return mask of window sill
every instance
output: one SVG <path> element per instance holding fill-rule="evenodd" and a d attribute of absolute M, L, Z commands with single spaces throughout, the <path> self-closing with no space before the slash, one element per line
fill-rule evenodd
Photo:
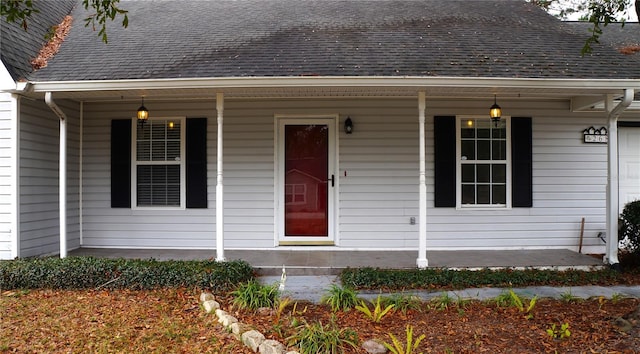
<path fill-rule="evenodd" d="M 502 210 L 510 210 L 511 208 L 510 206 L 504 205 L 489 205 L 485 206 L 479 205 L 462 205 L 456 207 L 456 210 L 481 211 L 489 210 L 493 211 Z"/>

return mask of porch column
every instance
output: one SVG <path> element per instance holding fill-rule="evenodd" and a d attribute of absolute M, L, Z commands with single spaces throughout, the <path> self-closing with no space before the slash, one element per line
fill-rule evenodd
<path fill-rule="evenodd" d="M 607 156 L 608 165 L 607 172 L 607 187 L 606 191 L 607 195 L 606 204 L 606 249 L 605 262 L 614 266 L 619 263 L 618 256 L 618 242 L 619 196 L 619 179 L 618 156 L 618 139 L 617 124 L 619 115 L 630 105 L 633 100 L 634 94 L 634 89 L 625 89 L 623 100 L 613 108 L 613 96 L 608 95 L 605 102 L 605 107 L 608 114 L 608 133 Z"/>
<path fill-rule="evenodd" d="M 224 204 L 223 181 L 223 122 L 224 100 L 224 93 L 217 93 L 216 98 L 217 122 L 217 173 L 216 196 L 216 261 L 225 261 L 224 250 Z"/>
<path fill-rule="evenodd" d="M 426 98 L 425 92 L 418 92 L 419 118 L 419 201 L 419 244 L 418 257 L 416 261 L 418 268 L 424 268 L 428 267 L 428 261 L 426 255 L 427 218 L 426 175 L 426 171 L 425 158 L 426 154 L 425 149 L 425 120 Z"/>
<path fill-rule="evenodd" d="M 619 189 L 618 164 L 617 117 L 608 116 L 608 133 L 607 156 L 608 165 L 607 170 L 607 186 L 606 191 L 607 195 L 606 202 L 606 256 L 605 263 L 610 264 L 619 264 L 617 251 L 618 247 L 618 219 Z M 612 104 L 612 99 L 608 96 L 605 103 L 607 112 L 611 112 Z"/>
<path fill-rule="evenodd" d="M 60 244 L 59 246 L 60 258 L 67 258 L 67 247 L 66 212 L 67 208 L 66 179 L 66 164 L 67 147 L 66 138 L 67 132 L 66 115 L 57 105 L 53 100 L 51 92 L 45 92 L 45 102 L 59 118 L 59 240 Z"/>

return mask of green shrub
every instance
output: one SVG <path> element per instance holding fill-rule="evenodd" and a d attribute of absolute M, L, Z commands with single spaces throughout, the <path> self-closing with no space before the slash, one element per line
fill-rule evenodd
<path fill-rule="evenodd" d="M 69 257 L 62 259 L 54 257 L 0 261 L 0 289 L 29 289 L 44 288 L 67 289 L 106 288 L 150 289 L 164 287 L 195 287 L 217 291 L 225 291 L 233 289 L 237 284 L 253 279 L 253 270 L 249 264 L 243 261 L 218 262 L 214 261 L 168 261 L 146 260 L 111 259 L 88 257 Z"/>
<path fill-rule="evenodd" d="M 568 271 L 540 270 L 533 269 L 521 270 L 506 269 L 502 270 L 457 270 L 437 268 L 419 269 L 407 269 L 397 270 L 366 268 L 350 268 L 341 271 L 340 278 L 343 285 L 356 289 L 380 289 L 395 290 L 418 289 L 458 289 L 487 286 L 504 287 L 512 287 L 534 285 L 547 285 L 552 286 L 610 284 L 619 277 L 619 273 L 610 269 L 604 269 L 596 271 L 566 270 Z"/>
<path fill-rule="evenodd" d="M 388 296 L 382 297 L 381 301 L 382 307 L 386 307 L 389 305 L 394 305 L 394 309 L 400 311 L 405 315 L 409 309 L 418 311 L 422 310 L 423 304 L 423 300 L 419 297 L 415 295 L 404 293 L 395 293 Z"/>
<path fill-rule="evenodd" d="M 279 296 L 278 284 L 272 285 L 262 285 L 255 280 L 250 281 L 239 285 L 231 294 L 234 298 L 233 301 L 234 305 L 244 309 L 256 310 L 263 307 L 275 308 L 278 302 Z"/>
<path fill-rule="evenodd" d="M 296 328 L 296 333 L 286 339 L 289 346 L 296 347 L 301 354 L 328 354 L 343 353 L 348 346 L 357 349 L 359 342 L 358 334 L 352 328 L 347 328 L 339 329 L 334 319 L 328 324 L 324 326 L 321 322 L 305 323 Z"/>
<path fill-rule="evenodd" d="M 640 255 L 640 199 L 626 204 L 620 216 L 619 225 L 619 240 L 624 241 L 627 251 L 635 255 Z"/>
<path fill-rule="evenodd" d="M 444 310 L 448 309 L 450 305 L 453 305 L 456 301 L 455 299 L 446 292 L 442 292 L 440 296 L 437 296 L 433 298 L 429 301 L 433 308 L 439 310 Z"/>
<path fill-rule="evenodd" d="M 349 287 L 340 287 L 334 284 L 332 284 L 330 289 L 327 292 L 321 299 L 321 304 L 326 304 L 330 306 L 333 312 L 336 312 L 340 310 L 347 311 L 354 307 L 358 305 L 359 301 L 357 297 L 357 292 Z"/>

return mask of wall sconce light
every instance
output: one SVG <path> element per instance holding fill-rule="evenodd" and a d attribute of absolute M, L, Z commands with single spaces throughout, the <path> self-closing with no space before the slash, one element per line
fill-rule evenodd
<path fill-rule="evenodd" d="M 495 127 L 498 127 L 501 117 L 502 113 L 501 108 L 497 103 L 496 99 L 496 95 L 494 95 L 494 103 L 490 108 L 490 114 L 491 120 L 494 124 Z"/>
<path fill-rule="evenodd" d="M 138 108 L 137 113 L 137 119 L 140 125 L 142 126 L 148 120 L 149 114 L 148 110 L 147 109 L 144 105 L 144 97 L 142 97 L 142 103 L 140 107 Z"/>
<path fill-rule="evenodd" d="M 353 123 L 350 117 L 347 117 L 344 124 L 344 130 L 346 134 L 352 134 L 353 130 Z"/>

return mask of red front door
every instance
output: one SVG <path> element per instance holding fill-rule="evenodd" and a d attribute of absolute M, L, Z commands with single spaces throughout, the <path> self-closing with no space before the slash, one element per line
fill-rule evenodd
<path fill-rule="evenodd" d="M 329 172 L 329 124 L 285 124 L 284 130 L 284 237 L 329 237 L 329 190 L 334 183 L 333 177 Z"/>

